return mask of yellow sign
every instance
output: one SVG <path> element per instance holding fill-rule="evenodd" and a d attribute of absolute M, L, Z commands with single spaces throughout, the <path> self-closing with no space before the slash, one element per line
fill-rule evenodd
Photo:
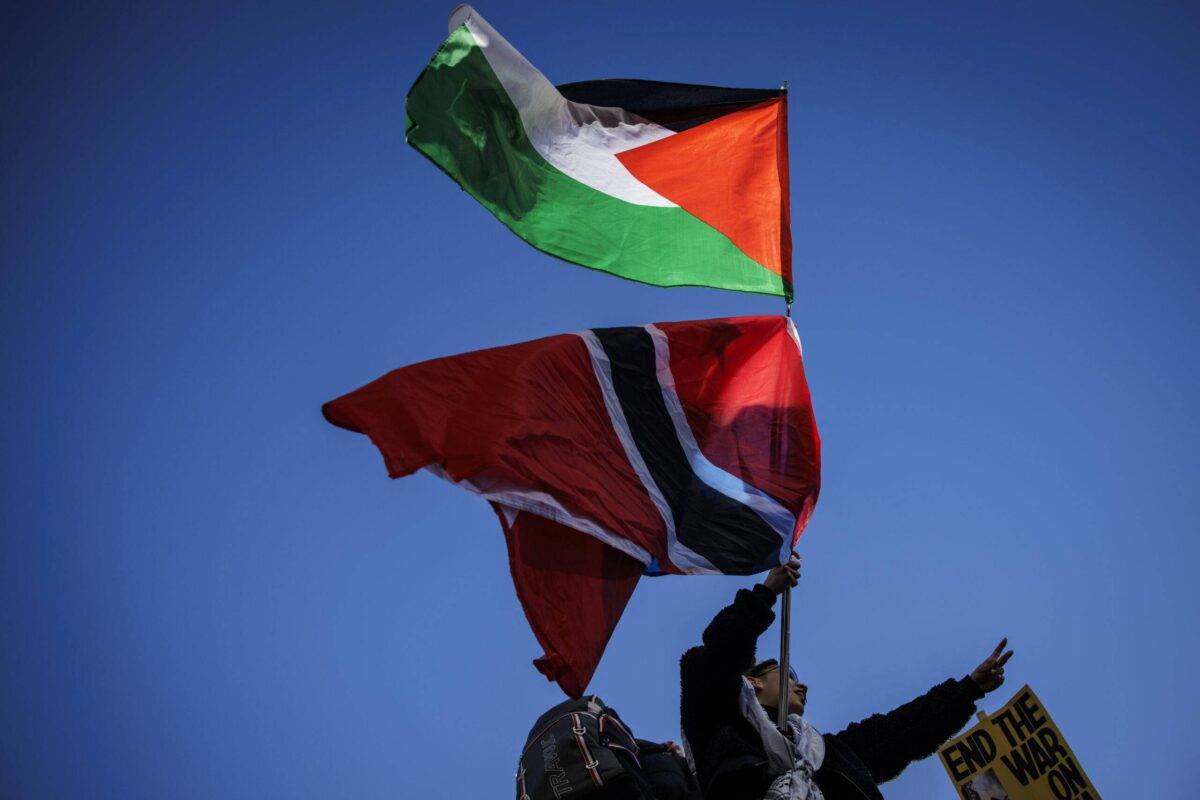
<path fill-rule="evenodd" d="M 1031 688 L 1026 684 L 1001 709 L 990 715 L 979 713 L 980 722 L 961 736 L 939 748 L 939 756 L 950 778 L 963 800 L 1101 800 L 1099 795 L 1064 738 Z"/>

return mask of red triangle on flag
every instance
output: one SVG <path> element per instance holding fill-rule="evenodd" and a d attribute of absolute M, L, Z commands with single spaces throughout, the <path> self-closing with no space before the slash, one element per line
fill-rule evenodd
<path fill-rule="evenodd" d="M 747 256 L 789 281 L 791 252 L 786 125 L 786 98 L 779 98 L 733 113 L 657 141 L 617 154 L 617 158 L 637 179 L 725 235 Z"/>
<path fill-rule="evenodd" d="M 546 518 L 520 511 L 512 515 L 493 502 L 507 540 L 511 573 L 519 600 L 544 654 L 533 661 L 536 668 L 552 681 L 556 681 L 567 695 L 577 698 L 583 695 L 644 569 L 644 564 L 595 538 Z"/>

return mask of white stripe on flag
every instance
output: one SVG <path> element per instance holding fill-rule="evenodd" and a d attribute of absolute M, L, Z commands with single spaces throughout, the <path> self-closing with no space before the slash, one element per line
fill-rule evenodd
<path fill-rule="evenodd" d="M 616 158 L 616 154 L 674 135 L 673 131 L 623 109 L 589 105 L 568 101 L 551 82 L 469 5 L 463 4 L 454 9 L 449 21 L 450 32 L 465 25 L 517 110 L 527 135 L 534 148 L 550 165 L 579 182 L 618 199 L 641 206 L 676 207 L 675 203 L 663 197 L 638 179 Z"/>
<path fill-rule="evenodd" d="M 786 320 L 788 334 L 792 339 L 796 345 L 800 356 L 803 357 L 803 347 L 797 331 L 791 318 L 789 316 Z"/>
<path fill-rule="evenodd" d="M 511 526 L 516 516 L 509 514 L 510 509 L 520 510 L 546 518 L 594 537 L 647 565 L 654 559 L 650 553 L 638 545 L 620 537 L 591 520 L 568 511 L 553 497 L 546 493 L 505 484 L 494 480 L 482 479 L 454 481 L 440 466 L 431 464 L 424 467 L 427 471 L 453 484 L 501 505 Z"/>
<path fill-rule="evenodd" d="M 654 342 L 657 376 L 665 404 L 674 424 L 676 434 L 688 460 L 697 476 L 713 489 L 750 508 L 783 538 L 790 551 L 791 538 L 796 522 L 795 516 L 772 497 L 712 463 L 699 448 L 682 407 L 670 369 L 670 354 L 667 336 L 653 324 L 644 326 Z"/>
<path fill-rule="evenodd" d="M 673 564 L 685 574 L 722 574 L 707 559 L 678 542 L 672 512 L 644 461 L 634 441 L 612 382 L 610 362 L 602 346 L 591 329 L 578 334 L 586 344 L 613 428 L 625 451 L 627 458 L 663 519 L 668 539 L 668 554 Z"/>

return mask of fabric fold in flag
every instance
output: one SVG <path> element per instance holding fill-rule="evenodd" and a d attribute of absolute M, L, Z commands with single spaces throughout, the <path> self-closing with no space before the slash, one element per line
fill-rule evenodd
<path fill-rule="evenodd" d="M 393 372 L 324 406 L 325 417 L 335 425 L 366 434 L 381 452 L 392 478 L 424 469 L 492 502 L 504 527 L 517 594 L 544 653 L 537 666 L 573 696 L 583 692 L 640 574 L 755 574 L 786 559 L 813 511 L 820 484 L 820 444 L 794 326 L 784 317 L 745 317 L 589 330 L 423 362 Z"/>
<path fill-rule="evenodd" d="M 544 655 L 534 660 L 534 666 L 550 680 L 558 682 L 565 693 L 573 697 L 582 696 L 644 568 L 639 561 L 596 539 L 552 520 L 493 504 L 505 533 L 513 582 L 520 602 Z"/>
<path fill-rule="evenodd" d="M 739 89 L 628 79 L 587 81 L 555 86 L 470 7 L 459 5 L 450 18 L 450 34 L 409 91 L 406 101 L 406 139 L 519 236 L 540 250 L 572 263 L 657 286 L 705 286 L 792 298 L 790 222 L 785 91 L 780 89 Z"/>

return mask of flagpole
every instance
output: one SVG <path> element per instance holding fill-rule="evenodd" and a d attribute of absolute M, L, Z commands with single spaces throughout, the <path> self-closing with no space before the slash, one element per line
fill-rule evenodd
<path fill-rule="evenodd" d="M 785 296 L 786 315 L 790 320 L 792 311 L 792 300 L 786 297 Z M 789 82 L 784 80 L 780 88 L 781 95 L 786 96 L 789 86 Z M 789 264 L 784 266 L 790 267 L 792 265 Z M 790 186 L 786 190 L 790 192 Z M 786 124 L 786 113 L 784 123 Z"/>
<path fill-rule="evenodd" d="M 786 585 L 781 595 L 780 632 L 780 652 L 778 660 L 779 688 L 779 699 L 777 711 L 777 725 L 786 736 L 790 696 L 789 674 L 790 670 L 790 631 L 791 587 Z M 793 302 L 785 297 L 786 315 L 790 320 Z M 788 88 L 788 81 L 784 80 L 781 87 L 781 94 L 786 95 Z"/>
<path fill-rule="evenodd" d="M 789 674 L 790 639 L 790 612 L 791 608 L 790 587 L 785 587 L 781 595 L 781 604 L 780 653 L 778 661 L 779 687 L 779 696 L 777 722 L 777 726 L 786 733 L 786 729 L 790 697 Z"/>

